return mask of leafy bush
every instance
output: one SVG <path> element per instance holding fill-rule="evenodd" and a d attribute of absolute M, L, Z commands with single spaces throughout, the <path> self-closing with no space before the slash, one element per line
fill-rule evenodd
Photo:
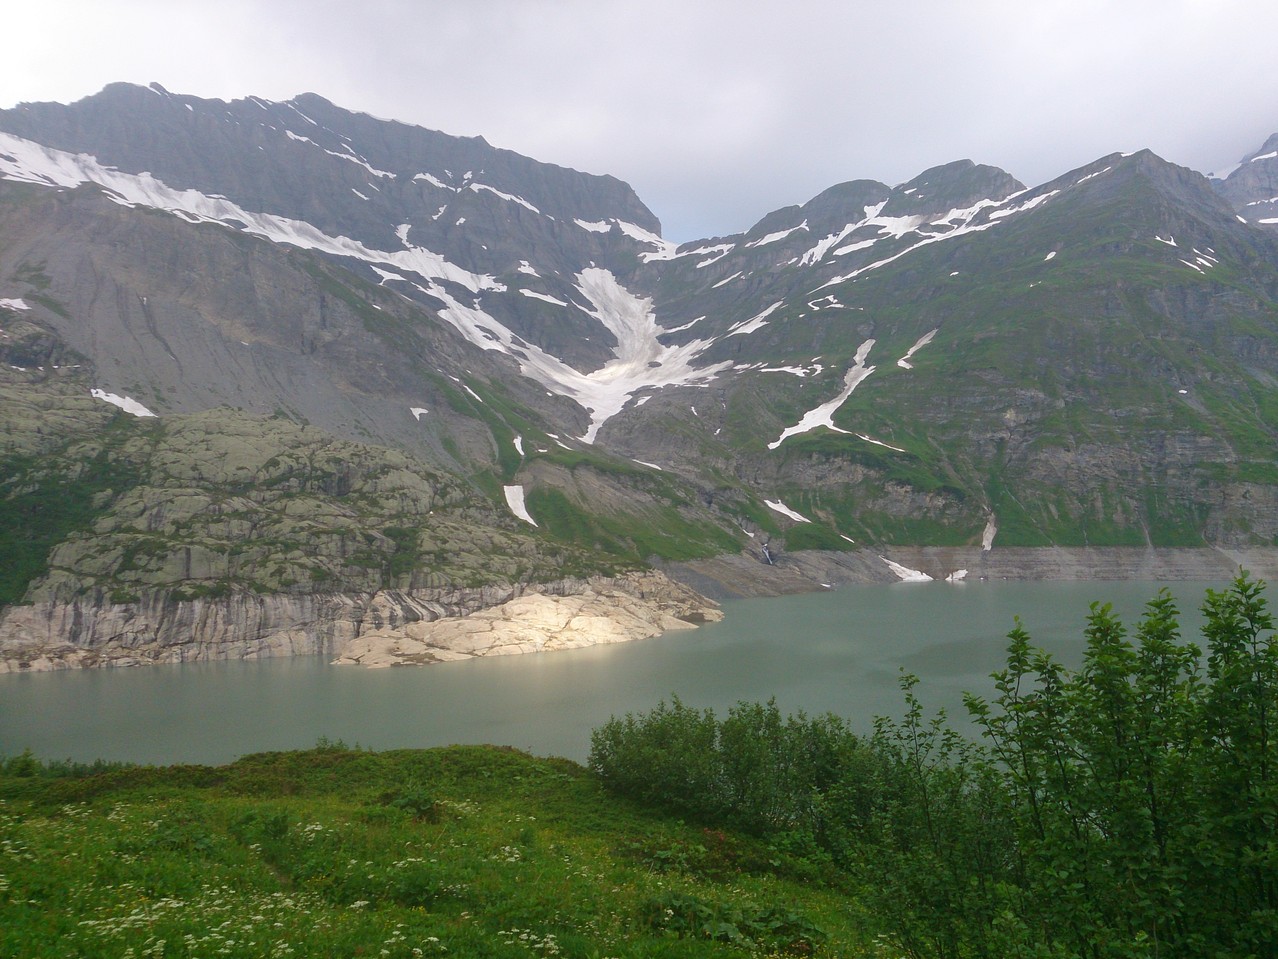
<path fill-rule="evenodd" d="M 380 799 L 383 804 L 407 814 L 415 820 L 429 822 L 438 822 L 443 812 L 443 807 L 430 790 L 420 782 L 410 781 L 399 788 L 383 793 Z"/>
<path fill-rule="evenodd" d="M 1278 652 L 1262 585 L 1242 575 L 1225 592 L 1208 591 L 1205 606 L 1206 668 L 1198 645 L 1180 641 L 1177 609 L 1166 590 L 1149 603 L 1133 644 L 1109 606 L 1093 605 L 1086 632 L 1087 649 L 1081 670 L 1071 673 L 1031 646 L 1020 625 L 1011 633 L 1007 668 L 995 676 L 997 695 L 992 706 L 970 697 L 969 707 L 991 741 L 1003 784 L 1012 800 L 1025 896 L 1022 919 L 1029 928 L 1052 929 L 1052 937 L 1077 954 L 1100 957 L 1163 952 L 1177 956 L 1273 955 L 1278 948 L 1278 851 L 1272 839 L 1278 800 Z"/>
<path fill-rule="evenodd" d="M 762 908 L 752 905 L 710 902 L 680 892 L 669 892 L 648 901 L 641 909 L 641 921 L 655 931 L 674 934 L 679 937 L 720 941 L 752 949 L 762 947 L 774 954 L 811 955 L 826 938 L 826 934 L 804 916 L 783 907 L 773 906 Z"/>
<path fill-rule="evenodd" d="M 711 710 L 701 711 L 685 706 L 676 696 L 670 705 L 663 703 L 645 715 L 613 719 L 594 731 L 588 764 L 613 791 L 647 802 L 682 811 L 709 822 L 724 822 L 762 836 L 793 830 L 821 833 L 827 829 L 827 808 L 821 797 L 832 785 L 846 778 L 848 769 L 863 762 L 864 745 L 838 717 L 781 716 L 773 700 L 766 704 L 738 703 L 721 722 Z"/>

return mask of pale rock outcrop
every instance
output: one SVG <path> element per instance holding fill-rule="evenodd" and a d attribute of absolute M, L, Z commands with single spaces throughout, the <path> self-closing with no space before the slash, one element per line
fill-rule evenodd
<path fill-rule="evenodd" d="M 463 617 L 453 617 L 369 630 L 345 645 L 335 663 L 374 666 L 420 664 L 484 656 L 542 652 L 643 639 L 671 630 L 695 628 L 695 620 L 719 619 L 722 614 L 706 605 L 686 604 L 682 607 L 640 595 L 634 580 L 593 580 L 582 592 L 559 596 L 532 592 Z"/>

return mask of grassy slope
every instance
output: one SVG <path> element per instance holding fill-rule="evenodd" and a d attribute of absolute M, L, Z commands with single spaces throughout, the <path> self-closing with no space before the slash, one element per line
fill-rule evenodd
<path fill-rule="evenodd" d="M 840 881 L 810 863 L 738 836 L 688 825 L 609 797 L 583 768 L 565 760 L 539 759 L 504 749 L 472 747 L 374 753 L 323 744 L 310 752 L 255 754 L 226 767 L 134 768 L 54 778 L 17 758 L 0 780 L 0 955 L 29 957 L 100 956 L 492 956 L 662 957 L 740 955 L 750 942 L 719 942 L 679 933 L 682 910 L 695 900 L 716 913 L 723 934 L 753 938 L 757 952 L 809 954 L 799 934 L 814 925 L 827 935 L 816 954 L 849 955 L 871 950 L 870 937 Z"/>

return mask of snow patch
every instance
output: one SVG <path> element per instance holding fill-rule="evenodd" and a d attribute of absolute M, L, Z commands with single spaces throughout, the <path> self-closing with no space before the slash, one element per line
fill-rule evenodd
<path fill-rule="evenodd" d="M 968 569 L 959 569 L 952 572 L 945 577 L 945 581 L 953 583 L 965 580 L 968 573 Z"/>
<path fill-rule="evenodd" d="M 840 247 L 834 251 L 834 256 L 843 256 L 847 254 L 871 247 L 877 243 L 879 238 L 872 238 L 859 241 Z"/>
<path fill-rule="evenodd" d="M 817 311 L 834 308 L 847 309 L 864 310 L 864 307 L 848 307 L 841 303 L 835 293 L 806 302 L 810 310 Z"/>
<path fill-rule="evenodd" d="M 726 336 L 731 336 L 751 333 L 767 324 L 767 317 L 781 306 L 784 301 L 778 301 L 749 319 L 736 324 L 729 331 Z"/>
<path fill-rule="evenodd" d="M 422 172 L 414 175 L 413 181 L 424 181 L 438 188 L 445 189 L 454 192 L 460 192 L 459 188 L 455 188 L 450 186 L 431 174 Z"/>
<path fill-rule="evenodd" d="M 1056 257 L 1057 253 L 1056 251 L 1051 251 L 1044 257 L 1044 262 L 1050 261 Z"/>
<path fill-rule="evenodd" d="M 428 409 L 414 407 L 409 410 L 416 420 L 420 421 L 422 415 L 428 414 Z"/>
<path fill-rule="evenodd" d="M 760 368 L 759 372 L 767 373 L 778 372 L 791 374 L 801 378 L 817 375 L 825 368 L 820 364 L 816 364 L 811 367 L 780 366 L 774 367 L 764 367 Z"/>
<path fill-rule="evenodd" d="M 918 339 L 909 349 L 904 356 L 897 361 L 897 366 L 906 369 L 913 369 L 912 365 L 909 361 L 914 354 L 921 348 L 931 342 L 934 337 L 939 330 L 935 328 Z"/>
<path fill-rule="evenodd" d="M 930 225 L 948 227 L 946 232 L 934 234 L 918 234 L 921 238 L 904 249 L 884 259 L 872 262 L 847 274 L 834 277 L 820 286 L 818 290 L 843 283 L 867 272 L 889 264 L 929 244 L 987 230 L 1008 217 L 1034 208 L 1060 192 L 1054 189 L 1017 205 L 1008 205 L 1022 193 L 1014 194 L 1002 201 L 982 200 L 968 208 L 953 210 L 941 217 L 931 221 Z M 894 218 L 874 217 L 869 222 L 880 226 L 881 231 L 898 237 L 914 228 L 906 225 L 904 220 L 922 221 L 919 217 Z M 983 211 L 994 206 L 985 222 L 975 223 L 976 217 Z"/>
<path fill-rule="evenodd" d="M 378 285 L 384 285 L 387 280 L 398 280 L 408 282 L 405 277 L 397 273 L 379 268 L 375 265 L 370 264 L 370 268 L 381 277 Z"/>
<path fill-rule="evenodd" d="M 391 266 L 430 278 L 448 280 L 477 293 L 480 289 L 505 290 L 492 276 L 474 274 L 425 249 L 416 247 L 393 252 L 376 251 L 349 237 L 327 235 L 309 223 L 271 214 L 251 212 L 224 198 L 211 197 L 194 190 L 175 190 L 148 173 L 132 175 L 102 165 L 92 156 L 49 149 L 21 138 L 0 132 L 0 177 L 44 186 L 73 188 L 89 181 L 103 187 L 112 201 L 127 206 L 142 206 L 180 215 L 191 221 L 216 223 L 278 243 Z"/>
<path fill-rule="evenodd" d="M 847 433 L 833 425 L 832 417 L 860 383 L 877 368 L 865 365 L 865 361 L 871 349 L 876 341 L 872 338 L 865 341 L 857 350 L 854 365 L 845 376 L 843 391 L 832 400 L 805 414 L 798 424 L 784 430 L 778 439 L 768 445 L 768 449 L 776 449 L 790 436 L 807 432 L 823 425 L 836 432 Z"/>
<path fill-rule="evenodd" d="M 604 233 L 610 232 L 614 226 L 625 235 L 641 242 L 655 246 L 657 251 L 646 251 L 639 255 L 644 262 L 673 259 L 680 255 L 677 251 L 677 244 L 663 239 L 659 236 L 632 223 L 614 218 L 609 220 L 587 221 L 575 218 L 573 222 L 581 228 L 591 232 Z"/>
<path fill-rule="evenodd" d="M 929 575 L 921 571 L 909 568 L 883 557 L 879 557 L 898 578 L 902 582 L 930 582 L 934 579 Z"/>
<path fill-rule="evenodd" d="M 882 441 L 876 440 L 864 434 L 856 433 L 855 436 L 860 439 L 871 444 L 878 445 L 891 450 L 902 453 L 908 453 L 905 449 L 899 448 Z"/>
<path fill-rule="evenodd" d="M 702 247 L 682 253 L 677 253 L 675 258 L 691 255 L 711 254 L 707 258 L 695 264 L 695 269 L 701 269 L 714 263 L 725 256 L 734 248 L 734 244 L 724 244 L 707 247 Z"/>
<path fill-rule="evenodd" d="M 774 501 L 770 500 L 765 500 L 765 504 L 773 510 L 797 522 L 806 523 L 811 523 L 811 520 L 791 509 L 779 500 Z"/>
<path fill-rule="evenodd" d="M 473 182 L 468 185 L 467 189 L 477 193 L 481 191 L 487 191 L 509 202 L 512 202 L 522 206 L 541 216 L 541 211 L 531 203 L 520 197 L 509 194 L 487 185 Z"/>
<path fill-rule="evenodd" d="M 536 277 L 540 276 L 527 260 L 521 260 L 518 268 L 518 272 Z"/>
<path fill-rule="evenodd" d="M 90 391 L 92 397 L 114 405 L 126 412 L 138 417 L 156 417 L 154 413 L 137 401 L 127 396 L 123 396 L 95 388 Z"/>
<path fill-rule="evenodd" d="M 0 308 L 14 310 L 19 310 L 28 311 L 32 308 L 21 298 L 4 298 L 0 300 Z"/>
<path fill-rule="evenodd" d="M 982 551 L 989 551 L 992 547 L 997 531 L 995 516 L 991 514 L 984 529 L 982 536 Z"/>
<path fill-rule="evenodd" d="M 802 223 L 794 227 L 769 234 L 757 240 L 744 244 L 748 248 L 754 248 L 769 244 L 780 240 L 799 230 L 809 230 L 806 218 Z"/>
<path fill-rule="evenodd" d="M 513 444 L 516 450 L 522 458 L 525 454 L 521 435 L 515 435 L 513 439 Z"/>
<path fill-rule="evenodd" d="M 863 218 L 859 221 L 845 225 L 840 231 L 828 235 L 803 254 L 800 260 L 800 265 L 814 265 L 822 259 L 830 249 L 856 230 L 877 216 L 886 204 L 886 200 L 874 205 L 868 205 L 863 208 Z"/>
<path fill-rule="evenodd" d="M 623 234 L 641 242 L 652 245 L 657 248 L 655 252 L 645 252 L 640 254 L 640 258 L 645 262 L 650 262 L 654 260 L 667 260 L 672 259 L 676 256 L 678 244 L 665 240 L 661 237 L 634 224 L 621 220 L 614 220 Z"/>
<path fill-rule="evenodd" d="M 1108 166 L 1103 169 L 1084 176 L 1075 183 L 1075 186 L 1079 185 L 1086 181 L 1103 174 L 1112 170 L 1112 166 Z"/>
<path fill-rule="evenodd" d="M 739 278 L 743 275 L 741 271 L 739 271 L 713 284 L 712 287 L 716 289 L 726 285 L 734 280 Z"/>
<path fill-rule="evenodd" d="M 657 337 L 666 332 L 657 324 L 650 298 L 637 297 L 621 286 L 610 271 L 592 267 L 578 274 L 578 289 L 595 308 L 586 312 L 601 322 L 616 338 L 615 359 L 590 374 L 583 374 L 552 357 L 546 357 L 555 364 L 554 370 L 543 368 L 524 371 L 549 387 L 560 386 L 560 392 L 574 398 L 591 412 L 591 425 L 582 439 L 591 444 L 604 422 L 623 408 L 632 394 L 643 388 L 685 385 L 705 385 L 730 366 L 728 360 L 700 369 L 692 363 L 711 344 L 710 340 L 696 340 L 673 346 L 663 345 Z"/>
<path fill-rule="evenodd" d="M 537 299 L 563 307 L 570 307 L 569 303 L 546 294 L 527 289 L 522 288 L 518 291 L 523 295 L 528 297 Z"/>
<path fill-rule="evenodd" d="M 536 527 L 538 525 L 529 513 L 525 504 L 525 491 L 521 485 L 505 485 L 503 489 L 507 504 L 513 514 L 518 518 Z"/>
<path fill-rule="evenodd" d="M 664 330 L 663 333 L 670 334 L 680 332 L 688 329 L 702 320 L 706 319 L 706 315 L 702 315 L 681 326 Z"/>

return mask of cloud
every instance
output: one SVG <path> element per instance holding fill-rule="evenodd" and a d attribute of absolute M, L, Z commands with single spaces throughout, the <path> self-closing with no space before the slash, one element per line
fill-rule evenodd
<path fill-rule="evenodd" d="M 1034 0 L 903 0 L 893 4 L 832 0 L 599 3 L 595 0 L 473 0 L 469 2 L 226 0 L 216 5 L 124 0 L 110 4 L 53 1 L 10 15 L 0 90 L 17 99 L 75 100 L 114 80 L 159 81 L 172 91 L 227 99 L 253 94 L 279 100 L 309 90 L 351 108 L 460 135 L 474 135 L 544 161 L 621 177 L 632 184 L 677 240 L 742 230 L 774 208 L 804 201 L 834 182 L 863 177 L 898 183 L 933 165 L 964 157 L 1003 167 L 1029 184 L 1041 182 L 1109 152 L 1149 147 L 1168 159 L 1205 171 L 1234 162 L 1278 129 L 1278 85 L 1271 82 L 1270 45 L 1278 30 L 1278 5 L 1246 0 Z"/>

